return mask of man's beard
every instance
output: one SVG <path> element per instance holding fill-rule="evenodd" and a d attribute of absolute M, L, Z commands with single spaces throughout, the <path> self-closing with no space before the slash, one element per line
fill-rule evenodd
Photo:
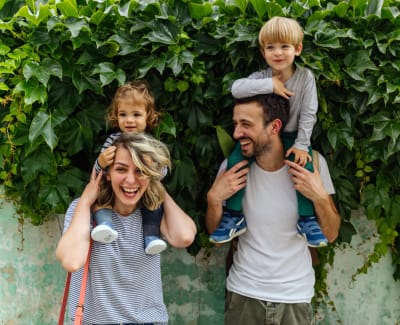
<path fill-rule="evenodd" d="M 250 151 L 251 150 L 242 151 L 242 155 L 247 158 L 255 157 L 253 158 L 255 158 L 264 154 L 270 150 L 272 146 L 269 140 L 269 139 L 266 141 L 262 143 L 256 143 L 254 140 L 250 139 L 249 139 L 252 144 L 252 148 L 254 148 Z"/>

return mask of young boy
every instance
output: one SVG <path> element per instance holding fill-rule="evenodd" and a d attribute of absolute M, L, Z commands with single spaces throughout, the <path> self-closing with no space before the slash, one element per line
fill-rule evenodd
<path fill-rule="evenodd" d="M 312 150 L 310 146 L 310 141 L 313 128 L 316 121 L 318 102 L 315 78 L 310 70 L 296 66 L 294 61 L 296 56 L 300 56 L 303 47 L 302 43 L 304 35 L 302 28 L 295 20 L 283 17 L 273 17 L 263 25 L 259 33 L 259 43 L 261 53 L 268 65 L 267 69 L 253 73 L 249 77 L 236 80 L 233 84 L 231 89 L 232 95 L 236 98 L 250 97 L 255 95 L 273 93 L 289 99 L 290 109 L 290 118 L 282 136 L 286 157 L 313 172 L 312 155 Z M 210 241 L 214 243 L 223 243 L 228 242 L 246 231 L 246 224 L 241 205 L 244 190 L 243 189 L 227 200 L 222 220 L 219 226 L 210 236 Z M 328 242 L 321 230 L 317 220 L 312 202 L 297 192 L 298 206 L 300 217 L 297 226 L 298 234 L 306 239 L 309 246 L 314 247 L 326 246 Z M 228 159 L 228 168 L 245 159 L 241 153 L 240 140 Z M 251 139 L 243 139 L 243 141 L 251 141 Z"/>

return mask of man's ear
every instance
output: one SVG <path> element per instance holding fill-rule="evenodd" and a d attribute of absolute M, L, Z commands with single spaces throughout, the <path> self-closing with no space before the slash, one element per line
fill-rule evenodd
<path fill-rule="evenodd" d="M 271 123 L 273 132 L 277 134 L 279 134 L 282 127 L 282 121 L 279 119 L 278 118 L 274 119 Z"/>

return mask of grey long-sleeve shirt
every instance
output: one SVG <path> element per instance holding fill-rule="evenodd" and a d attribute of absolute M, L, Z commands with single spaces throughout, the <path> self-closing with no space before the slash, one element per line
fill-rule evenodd
<path fill-rule="evenodd" d="M 295 148 L 307 151 L 307 149 L 311 144 L 311 137 L 314 126 L 316 122 L 316 117 L 318 106 L 317 90 L 314 76 L 310 69 L 300 67 L 296 67 L 295 71 L 291 78 L 285 82 L 285 87 L 295 94 L 289 99 L 290 111 L 290 115 L 289 120 L 284 130 L 286 132 L 293 132 L 297 130 L 298 134 L 294 146 Z M 261 94 L 273 93 L 272 73 L 272 69 L 268 68 L 267 69 L 253 73 L 246 78 L 239 79 L 234 82 L 231 89 L 232 95 L 236 98 L 240 98 L 249 97 Z"/>

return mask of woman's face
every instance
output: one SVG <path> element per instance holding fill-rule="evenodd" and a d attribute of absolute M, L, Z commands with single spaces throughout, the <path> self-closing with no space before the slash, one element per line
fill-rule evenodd
<path fill-rule="evenodd" d="M 112 189 L 115 195 L 115 199 L 113 209 L 122 215 L 129 215 L 134 211 L 147 188 L 149 184 L 149 179 L 142 176 L 141 172 L 133 163 L 130 152 L 126 148 L 119 147 L 116 152 L 114 163 L 110 167 L 107 176 L 107 180 L 111 182 Z"/>

